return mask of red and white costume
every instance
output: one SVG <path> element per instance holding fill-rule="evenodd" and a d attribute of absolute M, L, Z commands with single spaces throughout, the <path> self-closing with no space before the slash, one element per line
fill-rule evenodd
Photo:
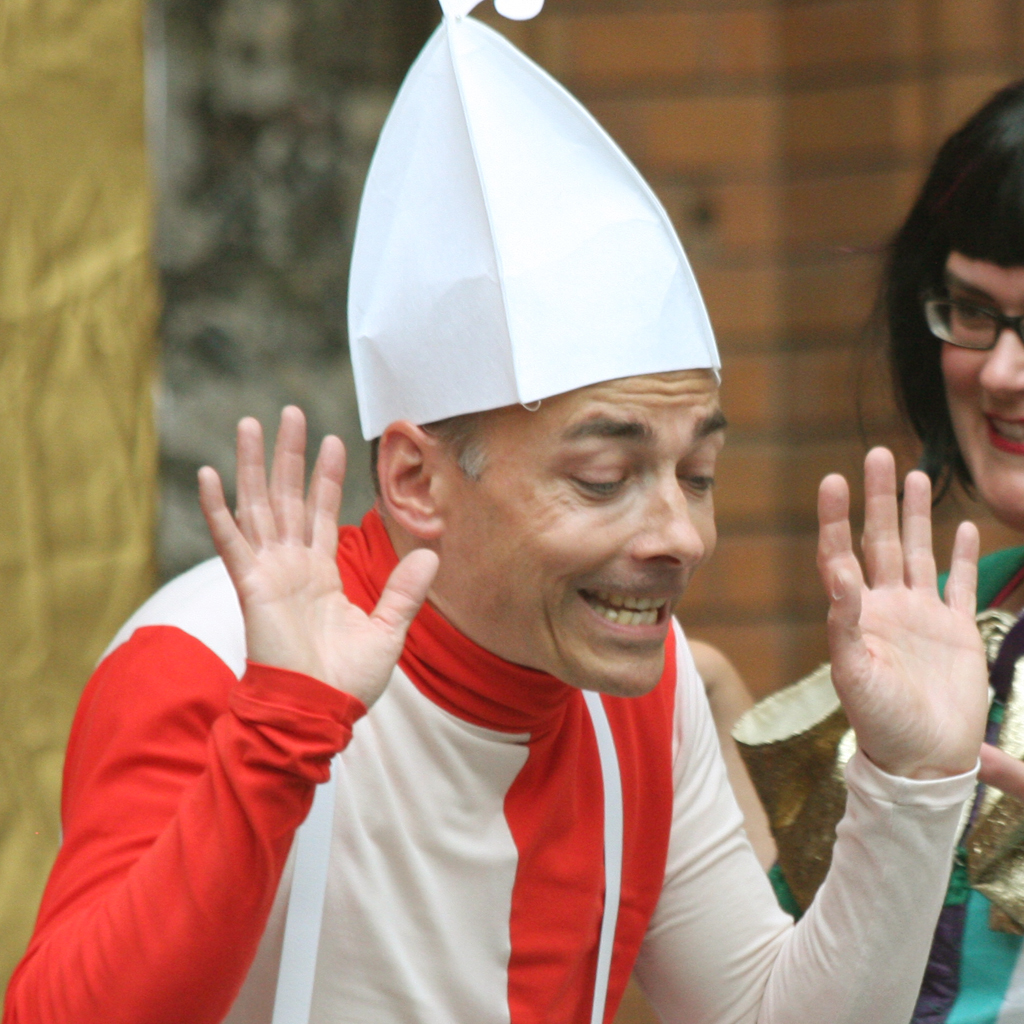
<path fill-rule="evenodd" d="M 10 984 L 3 1024 L 256 1024 L 270 1021 L 291 875 L 291 842 L 338 750 L 334 827 L 311 1021 L 371 1024 L 587 1024 L 590 1020 L 605 892 L 602 770 L 583 694 L 544 674 L 506 663 L 463 637 L 429 605 L 420 612 L 388 689 L 367 715 L 359 702 L 307 676 L 245 663 L 243 619 L 221 563 L 209 561 L 165 587 L 126 626 L 84 693 L 68 749 L 63 800 L 64 839 L 29 950 Z M 621 776 L 623 814 L 621 891 L 604 1020 L 611 1021 L 633 965 L 663 1020 L 680 1024 L 741 1022 L 905 1024 L 913 1005 L 945 884 L 961 803 L 973 790 L 973 775 L 920 784 L 887 776 L 857 754 L 848 770 L 850 804 L 835 849 L 832 873 L 798 927 L 780 909 L 742 831 L 741 817 L 727 783 L 704 693 L 681 632 L 670 635 L 664 676 L 652 693 L 637 699 L 602 697 Z M 381 520 L 371 512 L 361 528 L 342 529 L 338 558 L 347 595 L 370 610 L 396 560 Z"/>

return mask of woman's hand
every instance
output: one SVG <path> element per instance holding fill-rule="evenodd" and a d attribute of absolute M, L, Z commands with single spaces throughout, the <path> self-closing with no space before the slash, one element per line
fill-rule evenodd
<path fill-rule="evenodd" d="M 997 747 L 986 743 L 981 747 L 981 766 L 979 772 L 979 780 L 987 785 L 994 787 L 1024 803 L 1024 762 L 1013 757 Z"/>
<path fill-rule="evenodd" d="M 199 471 L 200 501 L 213 540 L 239 596 L 245 623 L 248 658 L 252 661 L 305 673 L 359 698 L 369 707 L 382 694 L 400 654 L 408 628 L 423 602 L 438 567 L 437 555 L 425 548 L 412 552 L 395 568 L 373 613 L 368 615 L 345 598 L 336 561 L 338 522 L 346 455 L 340 439 L 329 435 L 322 443 L 308 492 L 304 498 L 305 419 L 294 406 L 283 409 L 268 488 L 265 473 L 262 431 L 258 422 L 250 417 L 239 422 L 237 440 L 237 511 L 234 517 L 227 508 L 219 475 L 209 466 Z"/>
<path fill-rule="evenodd" d="M 834 683 L 862 749 L 875 764 L 891 774 L 914 778 L 940 778 L 974 769 L 982 743 L 987 709 L 987 667 L 974 617 L 979 539 L 975 525 L 963 522 L 956 533 L 945 603 L 938 595 L 931 541 L 931 488 L 926 474 L 916 471 L 908 474 L 904 493 L 902 542 L 899 529 L 894 458 L 888 450 L 876 447 L 865 460 L 865 527 L 862 545 L 868 577 L 866 581 L 853 551 L 849 519 L 849 494 L 845 479 L 835 474 L 824 479 L 819 492 L 819 569 L 831 602 L 828 629 Z"/>

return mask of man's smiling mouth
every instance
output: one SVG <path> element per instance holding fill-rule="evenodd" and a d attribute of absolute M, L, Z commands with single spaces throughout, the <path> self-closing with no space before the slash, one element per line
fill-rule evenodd
<path fill-rule="evenodd" d="M 667 603 L 667 598 L 644 598 L 626 594 L 597 590 L 592 591 L 580 590 L 579 592 L 584 599 L 597 613 L 610 622 L 623 626 L 656 625 Z"/>

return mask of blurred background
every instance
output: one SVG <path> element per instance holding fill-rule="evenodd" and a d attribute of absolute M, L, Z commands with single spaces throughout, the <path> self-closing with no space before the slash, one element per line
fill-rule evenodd
<path fill-rule="evenodd" d="M 195 470 L 207 461 L 230 476 L 234 422 L 245 413 L 271 424 L 286 401 L 304 407 L 314 436 L 339 431 L 351 447 L 345 520 L 356 522 L 371 501 L 365 446 L 359 439 L 345 333 L 347 263 L 362 181 L 379 130 L 404 71 L 438 19 L 435 0 L 151 0 L 21 0 L 0 4 L 0 991 L 23 949 L 58 840 L 60 771 L 70 720 L 90 669 L 124 618 L 157 584 L 212 553 L 195 498 Z M 716 488 L 720 541 L 712 563 L 699 574 L 679 610 L 688 632 L 721 646 L 759 695 L 795 679 L 825 658 L 823 598 L 814 567 L 816 486 L 826 471 L 840 470 L 856 481 L 866 444 L 893 443 L 906 469 L 917 455 L 894 415 L 870 323 L 879 257 L 941 139 L 997 88 L 1024 73 L 1024 0 L 549 0 L 541 17 L 524 24 L 505 23 L 483 4 L 477 11 L 580 96 L 646 175 L 676 223 L 706 297 L 724 359 L 723 401 L 731 426 Z M 940 509 L 940 549 L 964 514 L 979 518 L 985 551 L 1010 540 L 964 496 L 953 494 Z M 620 1021 L 648 1020 L 640 1004 L 624 1007 Z"/>

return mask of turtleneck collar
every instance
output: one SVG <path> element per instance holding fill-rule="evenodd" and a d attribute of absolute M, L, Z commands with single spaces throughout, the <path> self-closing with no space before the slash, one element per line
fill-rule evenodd
<path fill-rule="evenodd" d="M 460 632 L 428 602 L 411 625 L 399 664 L 419 690 L 445 710 L 476 725 L 503 732 L 536 734 L 558 724 L 568 702 L 580 692 L 549 674 L 511 663 L 484 649 Z M 339 538 L 338 563 L 346 596 L 368 613 L 374 608 L 390 574 L 399 561 L 379 513 L 373 508 L 364 518 L 360 527 L 341 527 Z"/>

